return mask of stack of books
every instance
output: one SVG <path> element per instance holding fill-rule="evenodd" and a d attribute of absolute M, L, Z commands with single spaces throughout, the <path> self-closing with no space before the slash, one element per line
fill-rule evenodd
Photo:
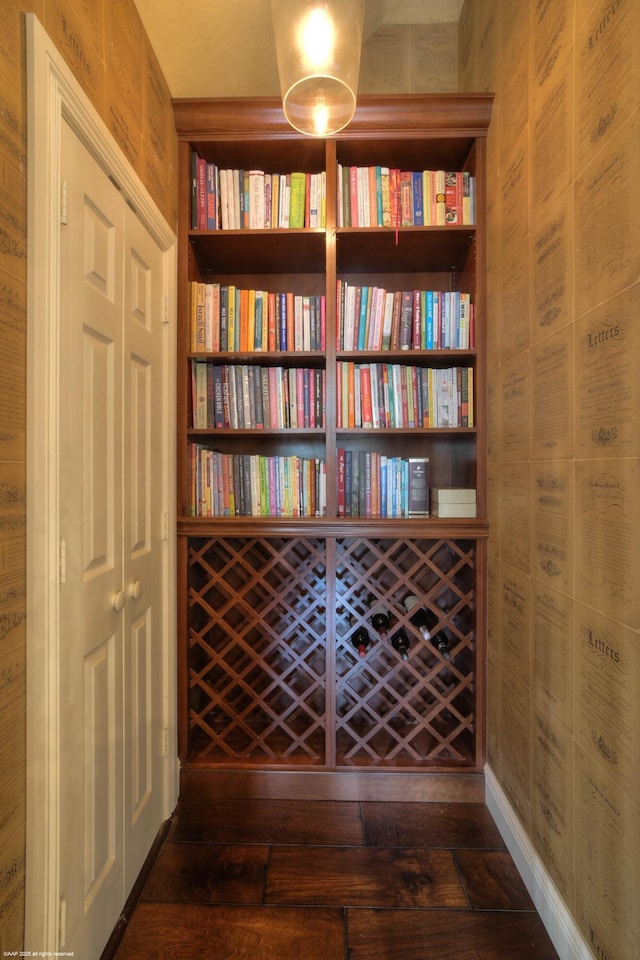
<path fill-rule="evenodd" d="M 476 518 L 476 490 L 472 488 L 437 488 L 431 487 L 430 492 L 431 515 L 440 518 Z"/>

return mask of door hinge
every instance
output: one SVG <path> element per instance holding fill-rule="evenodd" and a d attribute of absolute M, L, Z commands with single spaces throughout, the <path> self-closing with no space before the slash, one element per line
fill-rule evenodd
<path fill-rule="evenodd" d="M 162 321 L 164 325 L 169 323 L 169 300 L 168 296 L 164 296 L 163 317 Z"/>
<path fill-rule="evenodd" d="M 169 541 L 169 514 L 164 511 L 162 521 L 162 541 Z"/>
<path fill-rule="evenodd" d="M 60 899 L 58 906 L 58 949 L 63 949 L 66 945 L 66 930 L 67 908 L 66 899 Z"/>
<path fill-rule="evenodd" d="M 169 728 L 163 728 L 162 733 L 162 737 L 161 752 L 162 756 L 169 756 Z"/>
<path fill-rule="evenodd" d="M 68 189 L 66 180 L 62 178 L 60 188 L 60 221 L 61 225 L 68 225 Z"/>
<path fill-rule="evenodd" d="M 60 583 L 62 584 L 66 583 L 66 539 L 62 538 L 59 545 L 59 573 Z"/>

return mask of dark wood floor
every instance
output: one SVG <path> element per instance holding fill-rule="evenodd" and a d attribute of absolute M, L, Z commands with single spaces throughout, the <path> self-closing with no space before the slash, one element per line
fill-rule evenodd
<path fill-rule="evenodd" d="M 117 960 L 339 960 L 559 960 L 487 809 L 480 803 L 345 802 L 227 799 L 180 804 L 115 956 Z"/>

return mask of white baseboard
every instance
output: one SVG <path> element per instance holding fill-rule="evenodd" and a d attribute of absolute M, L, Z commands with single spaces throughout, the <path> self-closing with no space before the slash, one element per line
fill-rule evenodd
<path fill-rule="evenodd" d="M 485 766 L 485 797 L 487 806 L 510 853 L 559 956 L 560 960 L 593 960 L 593 955 L 521 824 L 490 767 Z"/>

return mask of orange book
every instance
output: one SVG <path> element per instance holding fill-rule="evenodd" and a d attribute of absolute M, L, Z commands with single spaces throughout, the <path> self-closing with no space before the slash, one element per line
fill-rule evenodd
<path fill-rule="evenodd" d="M 372 451 L 369 457 L 370 463 L 370 481 L 369 479 L 370 492 L 368 516 L 374 518 L 379 517 L 379 479 L 378 475 L 379 465 L 379 456 L 376 452 Z"/>
<path fill-rule="evenodd" d="M 362 364 L 359 370 L 360 382 L 361 423 L 363 428 L 373 428 L 372 398 L 370 365 L 366 364 Z"/>
<path fill-rule="evenodd" d="M 248 302 L 247 307 L 247 349 L 253 352 L 256 348 L 256 328 L 255 324 L 256 318 L 256 293 L 255 289 L 249 289 L 247 293 Z"/>
<path fill-rule="evenodd" d="M 294 350 L 295 338 L 295 317 L 294 296 L 293 292 L 287 292 L 286 297 L 287 324 L 286 337 L 286 348 L 290 351 Z"/>

